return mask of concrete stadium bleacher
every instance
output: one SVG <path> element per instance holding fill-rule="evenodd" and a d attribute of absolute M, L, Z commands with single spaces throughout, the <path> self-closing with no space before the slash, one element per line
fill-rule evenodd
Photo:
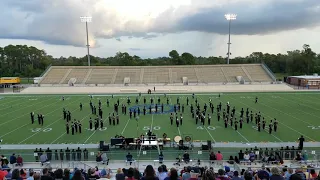
<path fill-rule="evenodd" d="M 41 79 L 40 84 L 59 84 L 63 85 L 68 83 L 71 78 L 76 78 L 76 84 L 84 84 L 88 85 L 95 84 L 114 84 L 123 85 L 125 80 L 134 85 L 145 84 L 145 85 L 152 84 L 183 84 L 183 79 L 189 83 L 187 84 L 209 84 L 220 83 L 218 84 L 227 83 L 239 83 L 237 77 L 242 77 L 246 83 L 270 83 L 275 81 L 270 71 L 265 68 L 263 64 L 233 64 L 229 65 L 205 65 L 183 66 L 89 66 L 91 67 L 83 66 L 51 66 Z"/>

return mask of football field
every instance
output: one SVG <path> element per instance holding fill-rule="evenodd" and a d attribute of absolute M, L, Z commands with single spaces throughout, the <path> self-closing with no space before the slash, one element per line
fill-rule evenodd
<path fill-rule="evenodd" d="M 92 99 L 87 95 L 65 95 L 65 100 L 62 102 L 62 95 L 0 95 L 0 139 L 3 139 L 2 144 L 50 144 L 69 143 L 86 144 L 97 143 L 102 140 L 110 143 L 110 138 L 116 135 L 122 135 L 126 137 L 135 137 L 151 129 L 160 138 L 164 132 L 172 139 L 176 136 L 186 137 L 190 136 L 192 140 L 210 140 L 214 142 L 294 142 L 301 134 L 305 137 L 307 141 L 320 141 L 320 93 L 312 92 L 301 92 L 297 93 L 289 92 L 287 93 L 221 93 L 220 99 L 218 93 L 206 94 L 195 94 L 195 98 L 192 98 L 192 94 L 166 94 L 153 94 L 149 95 L 145 94 L 138 96 L 138 94 L 116 94 L 112 96 L 109 94 L 93 95 Z M 232 127 L 225 128 L 223 120 L 217 121 L 216 107 L 221 101 L 223 110 L 226 108 L 226 102 L 230 103 L 232 109 L 234 105 L 236 109 L 236 118 L 239 120 L 241 108 L 248 109 L 255 114 L 260 111 L 262 116 L 266 119 L 269 125 L 270 119 L 276 118 L 279 123 L 277 132 L 268 133 L 267 130 L 258 132 L 254 123 L 248 123 L 244 122 L 243 127 L 237 131 Z M 92 115 L 89 104 L 90 100 L 97 108 L 99 99 L 102 103 L 103 118 L 105 127 L 96 131 L 88 129 L 90 117 L 95 118 L 96 116 Z M 206 102 L 208 106 L 207 114 L 209 113 L 212 118 L 210 126 L 206 118 L 205 125 L 196 124 L 191 115 L 190 108 L 190 103 L 195 107 L 195 99 L 200 103 L 201 110 Z M 72 119 L 80 120 L 82 124 L 82 134 L 76 133 L 75 135 L 67 134 L 62 112 L 63 108 L 70 111 Z M 184 105 L 183 124 L 177 128 L 175 124 L 170 125 L 170 113 L 173 112 L 173 104 L 176 104 L 178 97 L 181 105 Z M 154 98 L 156 103 L 159 97 L 164 106 L 164 113 L 154 112 L 154 105 L 152 105 L 152 112 L 150 115 L 148 108 L 146 116 L 142 113 L 143 106 L 150 106 L 150 98 Z M 120 125 L 109 125 L 108 114 L 113 112 L 113 105 L 119 100 L 120 104 L 119 109 Z M 129 113 L 125 115 L 121 113 L 121 104 L 126 104 L 128 110 L 140 107 L 141 113 L 138 120 L 129 118 Z M 39 125 L 37 119 L 37 114 L 44 114 L 44 126 Z M 35 112 L 35 123 L 31 124 L 30 112 Z M 212 115 L 209 105 L 210 98 L 214 105 L 214 112 Z M 128 96 L 131 100 L 131 104 L 127 106 L 127 100 Z M 83 103 L 83 110 L 80 111 L 79 103 Z M 111 106 L 107 107 L 106 99 L 108 98 Z M 258 104 L 255 103 L 255 97 L 258 97 Z M 144 98 L 146 98 L 146 104 L 142 103 Z M 189 106 L 187 106 L 187 96 L 189 100 Z M 137 97 L 139 101 L 137 105 L 135 101 Z M 167 97 L 170 103 L 167 106 Z"/>

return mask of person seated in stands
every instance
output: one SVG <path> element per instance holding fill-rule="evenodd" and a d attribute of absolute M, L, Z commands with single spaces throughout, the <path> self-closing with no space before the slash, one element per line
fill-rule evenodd
<path fill-rule="evenodd" d="M 252 163 L 255 159 L 255 154 L 252 150 L 249 154 L 250 158 L 249 158 Z"/>
<path fill-rule="evenodd" d="M 96 162 L 101 162 L 102 160 L 102 153 L 100 152 L 98 152 L 96 156 Z"/>
<path fill-rule="evenodd" d="M 190 159 L 190 157 L 188 153 L 189 152 L 184 151 L 186 152 L 183 154 L 183 160 L 185 163 L 189 163 Z"/>
<path fill-rule="evenodd" d="M 128 154 L 126 156 L 126 161 L 130 163 L 130 166 L 134 160 L 133 161 L 133 157 L 130 153 L 129 151 Z"/>
<path fill-rule="evenodd" d="M 23 166 L 23 158 L 19 155 L 18 154 L 17 161 L 17 166 Z"/>
<path fill-rule="evenodd" d="M 9 163 L 8 159 L 3 155 L 2 154 L 0 158 L 1 162 L 1 165 L 4 166 L 8 165 Z"/>
<path fill-rule="evenodd" d="M 159 155 L 159 163 L 162 164 L 163 162 L 164 157 L 162 151 L 161 151 Z"/>
<path fill-rule="evenodd" d="M 249 152 L 245 152 L 244 156 L 242 157 L 244 157 L 243 160 L 245 161 L 249 161 L 250 157 L 251 156 L 247 153 Z"/>
<path fill-rule="evenodd" d="M 240 164 L 240 161 L 237 156 L 235 156 L 234 161 L 235 163 Z"/>
<path fill-rule="evenodd" d="M 241 149 L 239 153 L 238 152 L 239 158 L 239 159 L 241 162 L 244 158 L 244 154 Z"/>
<path fill-rule="evenodd" d="M 216 156 L 214 152 L 212 151 L 209 156 L 209 160 L 212 161 L 215 161 L 216 160 Z M 211 162 L 213 163 L 215 162 Z"/>
<path fill-rule="evenodd" d="M 299 154 L 298 152 L 294 160 L 299 161 L 301 161 L 302 160 L 300 152 Z"/>
<path fill-rule="evenodd" d="M 233 156 L 230 156 L 229 160 L 227 162 L 230 164 L 234 164 L 234 160 Z"/>
<path fill-rule="evenodd" d="M 42 165 L 42 167 L 44 163 L 48 162 L 48 159 L 46 153 L 43 153 L 40 157 L 40 161 Z"/>
<path fill-rule="evenodd" d="M 12 164 L 13 165 L 17 163 L 17 159 L 14 153 L 10 156 L 10 164 Z"/>
<path fill-rule="evenodd" d="M 105 164 L 105 162 L 107 166 L 109 162 L 109 160 L 107 156 L 106 152 L 103 152 L 101 156 L 102 164 Z"/>
<path fill-rule="evenodd" d="M 276 159 L 275 158 L 272 154 L 271 156 L 269 156 L 267 161 L 269 162 L 267 163 L 272 163 L 273 164 Z"/>

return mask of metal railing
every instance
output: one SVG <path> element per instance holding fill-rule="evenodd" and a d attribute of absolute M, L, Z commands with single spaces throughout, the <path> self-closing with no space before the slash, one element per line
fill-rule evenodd
<path fill-rule="evenodd" d="M 302 150 L 304 151 L 296 150 L 274 150 L 270 149 L 268 150 L 260 150 L 254 151 L 256 160 L 263 160 L 267 159 L 271 155 L 277 156 L 283 160 L 293 160 L 300 153 L 302 158 L 307 158 L 307 160 L 320 160 L 320 158 L 316 155 L 320 153 L 320 150 Z M 138 157 L 139 152 L 137 149 L 125 150 L 113 149 L 110 151 L 106 151 L 108 159 L 113 160 L 124 160 L 128 152 L 132 154 L 135 159 L 146 160 L 153 160 L 158 159 L 158 151 L 151 149 L 142 151 L 139 158 Z M 74 154 L 70 152 L 68 159 L 65 152 L 60 153 L 60 151 L 56 152 L 47 153 L 47 155 L 50 160 L 54 160 L 61 161 L 61 157 L 63 157 L 63 160 L 74 161 L 96 161 L 97 150 L 89 149 L 87 153 L 87 157 L 84 159 L 85 155 L 82 151 L 79 155 L 75 152 Z M 39 156 L 35 156 L 34 152 L 28 151 L 17 153 L 12 149 L 12 153 L 10 151 L 6 150 L 6 152 L 0 152 L 9 160 L 13 152 L 17 155 L 19 154 L 24 160 L 24 162 L 31 162 L 38 161 L 41 154 L 39 152 Z M 193 149 L 195 150 L 187 150 L 187 151 L 192 159 L 198 159 L 202 161 L 209 160 L 209 154 L 212 152 L 207 150 Z M 183 155 L 185 151 L 181 150 L 163 150 L 164 160 L 174 160 L 178 157 Z M 232 151 L 221 148 L 220 150 L 224 157 L 224 160 L 228 160 L 232 155 L 233 159 L 236 155 L 239 159 L 239 149 Z M 216 150 L 212 150 L 216 153 L 218 149 Z M 242 151 L 245 152 L 245 150 Z"/>

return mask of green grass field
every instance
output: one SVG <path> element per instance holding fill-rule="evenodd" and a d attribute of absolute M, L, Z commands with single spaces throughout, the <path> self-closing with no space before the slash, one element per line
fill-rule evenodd
<path fill-rule="evenodd" d="M 180 103 L 185 105 L 185 108 L 183 125 L 178 128 L 174 125 L 170 126 L 169 114 L 153 114 L 141 115 L 138 122 L 133 119 L 129 120 L 129 115 L 120 115 L 120 124 L 115 126 L 109 126 L 108 119 L 108 114 L 113 111 L 113 105 L 119 98 L 120 104 L 125 103 L 127 96 L 130 96 L 132 101 L 131 106 L 135 106 L 135 100 L 138 95 L 132 94 L 130 95 L 116 95 L 112 99 L 110 95 L 95 95 L 92 100 L 95 105 L 98 106 L 98 100 L 101 99 L 104 118 L 107 128 L 103 130 L 92 131 L 85 129 L 89 127 L 89 118 L 94 117 L 91 113 L 89 106 L 90 97 L 87 95 L 65 95 L 65 101 L 61 100 L 62 95 L 0 95 L 0 139 L 4 139 L 2 144 L 40 144 L 77 143 L 81 144 L 92 143 L 96 143 L 102 140 L 109 142 L 111 137 L 122 134 L 126 137 L 134 137 L 151 129 L 160 137 L 165 132 L 171 138 L 178 136 L 189 136 L 194 140 L 211 140 L 215 142 L 295 142 L 300 135 L 304 135 L 307 141 L 320 141 L 320 94 L 309 92 L 305 93 L 301 93 L 223 93 L 220 98 L 215 94 L 196 94 L 196 97 L 200 103 L 201 107 L 211 99 L 215 106 L 221 101 L 224 109 L 226 102 L 230 101 L 231 107 L 236 106 L 237 119 L 239 119 L 241 108 L 252 110 L 254 113 L 260 111 L 263 117 L 268 121 L 276 117 L 279 122 L 278 132 L 269 134 L 265 131 L 259 132 L 253 128 L 254 124 L 248 124 L 244 123 L 244 128 L 236 131 L 229 126 L 226 130 L 222 121 L 218 122 L 216 112 L 212 115 L 212 119 L 210 127 L 206 122 L 205 126 L 195 125 L 195 120 L 191 118 L 190 107 L 186 107 L 186 97 L 189 96 L 190 102 L 194 104 L 191 94 L 168 94 L 171 103 L 175 103 L 177 98 L 180 97 Z M 62 116 L 62 111 L 63 107 L 72 112 L 72 119 L 76 119 L 81 121 L 83 126 L 83 134 L 67 135 L 65 129 L 65 122 Z M 31 124 L 30 115 L 32 111 L 36 114 L 41 113 L 45 116 L 44 121 L 44 127 L 38 125 L 36 117 L 36 124 Z M 143 104 L 143 97 L 145 96 L 147 100 L 147 104 L 150 104 L 150 97 L 161 97 L 161 103 L 166 104 L 166 99 L 163 94 L 143 95 L 140 99 L 139 105 Z M 259 103 L 255 105 L 254 100 L 256 96 L 259 98 Z M 106 104 L 106 99 L 110 99 L 110 108 Z M 79 105 L 80 101 L 83 105 L 83 110 L 80 111 Z"/>

